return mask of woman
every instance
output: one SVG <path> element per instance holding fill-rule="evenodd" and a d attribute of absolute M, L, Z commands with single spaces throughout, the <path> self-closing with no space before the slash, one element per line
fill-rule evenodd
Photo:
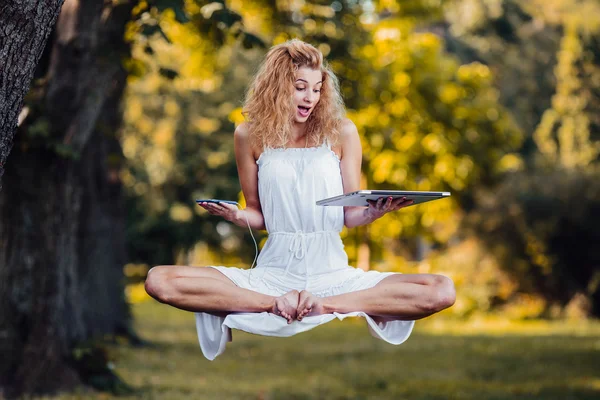
<path fill-rule="evenodd" d="M 335 76 L 323 62 L 323 56 L 315 47 L 298 40 L 292 40 L 273 47 L 268 53 L 247 94 L 244 111 L 247 121 L 237 127 L 234 134 L 235 153 L 240 182 L 247 205 L 243 211 L 230 204 L 200 204 L 208 211 L 238 225 L 267 230 L 269 234 L 254 270 L 217 266 L 206 268 L 179 266 L 158 266 L 149 270 L 145 288 L 154 299 L 195 313 L 200 345 L 205 356 L 211 360 L 223 352 L 233 327 L 253 333 L 276 336 L 290 336 L 337 318 L 360 315 L 366 318 L 372 335 L 398 345 L 408 338 L 415 321 L 453 305 L 455 298 L 454 286 L 450 279 L 441 275 L 365 272 L 350 266 L 339 234 L 344 225 L 350 228 L 369 223 L 411 203 L 402 199 L 380 199 L 366 207 L 320 207 L 315 205 L 316 200 L 358 190 L 362 155 L 360 140 L 355 124 L 344 118 L 344 108 Z"/>

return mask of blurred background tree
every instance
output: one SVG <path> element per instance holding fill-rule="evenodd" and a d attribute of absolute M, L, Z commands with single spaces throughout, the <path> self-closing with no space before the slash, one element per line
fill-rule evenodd
<path fill-rule="evenodd" d="M 119 132 L 122 119 L 120 101 L 131 70 L 131 37 L 125 36 L 133 30 L 144 36 L 165 35 L 160 24 L 160 13 L 171 10 L 179 24 L 185 24 L 217 47 L 230 35 L 254 45 L 241 24 L 240 16 L 223 6 L 217 12 L 191 20 L 187 16 L 183 1 L 129 2 L 81 2 L 66 0 L 36 71 L 32 87 L 25 102 L 25 113 L 6 167 L 5 182 L 10 189 L 0 192 L 0 229 L 2 233 L 0 251 L 0 279 L 1 330 L 0 392 L 13 396 L 23 393 L 45 392 L 72 387 L 79 382 L 99 382 L 114 389 L 122 387 L 109 368 L 107 356 L 95 342 L 105 337 L 125 336 L 135 343 L 139 341 L 132 329 L 124 291 L 123 267 L 126 262 L 126 218 L 120 173 L 123 163 Z M 161 74 L 171 76 L 172 70 L 163 67 Z"/>
<path fill-rule="evenodd" d="M 0 35 L 0 91 L 2 95 L 0 99 L 0 191 L 2 187 L 1 180 L 4 173 L 4 166 L 11 150 L 18 123 L 25 115 L 21 113 L 25 94 L 29 89 L 34 72 L 47 40 L 59 14 L 64 0 L 34 1 L 21 1 L 11 0 L 3 2 L 0 8 L 0 26 L 4 27 Z"/>
<path fill-rule="evenodd" d="M 115 178 L 119 159 L 109 158 L 119 146 L 114 133 L 119 123 L 117 106 L 126 76 L 120 62 L 129 47 L 122 39 L 124 25 L 131 17 L 132 4 L 90 4 L 66 1 L 37 68 L 25 106 L 27 116 L 19 127 L 14 146 L 6 167 L 5 181 L 11 189 L 0 192 L 0 223 L 4 244 L 0 249 L 0 269 L 3 285 L 0 292 L 2 343 L 1 378 L 7 393 L 34 392 L 72 386 L 79 379 L 71 364 L 73 347 L 91 337 L 129 331 L 129 317 L 123 294 L 120 267 L 125 260 L 118 196 L 120 185 Z"/>
<path fill-rule="evenodd" d="M 513 47 L 525 42 L 541 46 L 536 55 L 542 55 L 548 49 L 555 64 L 534 66 L 526 80 L 535 80 L 545 94 L 549 89 L 554 95 L 539 98 L 531 96 L 534 92 L 521 89 L 523 106 L 544 104 L 543 108 L 526 111 L 526 107 L 517 107 L 514 114 L 529 117 L 523 118 L 530 146 L 522 151 L 528 167 L 518 173 L 506 176 L 494 192 L 481 193 L 477 208 L 470 217 L 468 224 L 482 239 L 499 261 L 499 266 L 514 277 L 514 293 L 498 302 L 503 303 L 536 295 L 541 299 L 532 316 L 571 316 L 600 315 L 600 253 L 592 243 L 597 243 L 600 236 L 595 226 L 600 217 L 600 203 L 598 157 L 600 149 L 598 115 L 600 81 L 598 29 L 600 28 L 599 7 L 596 2 L 583 1 L 573 4 L 559 1 L 528 8 L 530 22 L 517 29 L 516 25 L 508 25 L 514 33 Z M 511 8 L 504 8 L 504 19 L 509 21 L 516 10 L 523 14 L 514 3 L 506 2 Z M 553 46 L 543 46 L 549 37 L 558 37 Z M 548 33 L 540 38 L 528 34 L 535 30 Z M 550 77 L 539 69 L 554 72 Z M 518 64 L 528 64 L 522 60 Z"/>
<path fill-rule="evenodd" d="M 495 312 L 510 318 L 598 315 L 600 277 L 595 222 L 598 218 L 599 39 L 599 6 L 595 1 L 535 0 L 525 4 L 514 0 L 394 1 L 214 1 L 178 0 L 76 5 L 68 0 L 40 65 L 26 103 L 28 115 L 20 128 L 4 179 L 17 189 L 0 194 L 1 226 L 6 246 L 0 249 L 2 330 L 9 333 L 2 349 L 1 374 L 30 392 L 70 385 L 77 377 L 72 370 L 86 371 L 83 355 L 91 338 L 122 333 L 135 341 L 123 292 L 124 278 L 140 282 L 151 265 L 178 263 L 194 265 L 249 265 L 255 253 L 249 233 L 202 211 L 193 201 L 197 197 L 235 198 L 243 205 L 233 153 L 233 130 L 241 121 L 243 93 L 268 47 L 296 37 L 317 45 L 339 77 L 349 115 L 359 129 L 363 147 L 363 187 L 452 191 L 452 198 L 392 213 L 371 225 L 341 232 L 352 264 L 365 269 L 444 273 L 455 279 L 460 299 L 447 313 L 464 317 Z M 131 301 L 144 288 L 132 284 L 127 292 Z"/>

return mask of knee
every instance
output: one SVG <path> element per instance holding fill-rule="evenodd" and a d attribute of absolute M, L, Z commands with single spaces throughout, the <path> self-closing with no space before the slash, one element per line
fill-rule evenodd
<path fill-rule="evenodd" d="M 170 290 L 170 279 L 173 277 L 169 266 L 155 266 L 148 271 L 147 277 L 145 283 L 145 289 L 148 294 L 159 302 L 168 303 Z"/>
<path fill-rule="evenodd" d="M 453 281 L 448 277 L 441 275 L 434 275 L 434 281 L 431 288 L 431 300 L 429 306 L 432 312 L 438 312 L 450 307 L 455 303 L 456 295 L 455 287 Z"/>

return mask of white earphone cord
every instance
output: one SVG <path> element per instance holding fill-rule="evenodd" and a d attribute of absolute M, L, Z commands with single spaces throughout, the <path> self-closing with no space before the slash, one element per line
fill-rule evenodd
<path fill-rule="evenodd" d="M 258 253 L 258 248 L 257 243 L 253 235 L 246 212 L 244 212 L 245 218 L 246 219 L 250 234 L 253 240 L 255 247 L 255 257 L 250 268 L 250 270 L 252 270 L 257 259 Z M 235 202 L 239 207 L 243 212 L 244 210 L 239 202 Z"/>

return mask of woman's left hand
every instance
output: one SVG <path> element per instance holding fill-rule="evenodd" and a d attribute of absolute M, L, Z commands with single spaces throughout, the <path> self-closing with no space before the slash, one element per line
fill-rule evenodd
<path fill-rule="evenodd" d="M 377 201 L 371 200 L 367 200 L 369 206 L 367 210 L 367 214 L 371 217 L 373 221 L 380 218 L 388 212 L 395 211 L 412 204 L 414 200 L 407 200 L 406 197 L 402 197 L 395 200 L 391 197 L 386 198 L 381 196 Z"/>

